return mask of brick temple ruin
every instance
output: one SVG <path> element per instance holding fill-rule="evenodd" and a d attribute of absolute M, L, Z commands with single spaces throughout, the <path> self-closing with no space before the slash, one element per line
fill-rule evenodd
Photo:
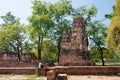
<path fill-rule="evenodd" d="M 0 52 L 0 67 L 33 67 L 38 66 L 37 61 L 36 63 L 37 59 L 35 55 L 33 54 L 35 53 L 25 53 L 21 55 L 21 59 L 19 63 L 18 58 L 18 57 L 17 53 L 13 52 Z"/>
<path fill-rule="evenodd" d="M 74 18 L 72 25 L 71 31 L 71 35 L 70 35 L 66 32 L 64 30 L 63 36 L 62 34 L 61 47 L 59 61 L 59 65 L 68 66 L 83 66 L 96 65 L 90 60 L 89 56 L 88 45 L 88 40 L 87 35 L 85 29 L 85 22 L 83 18 L 81 17 L 77 17 L 79 18 Z"/>

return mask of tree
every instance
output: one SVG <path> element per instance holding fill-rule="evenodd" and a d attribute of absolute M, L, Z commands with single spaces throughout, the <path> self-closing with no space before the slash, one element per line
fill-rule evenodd
<path fill-rule="evenodd" d="M 38 52 L 40 56 L 43 48 L 44 51 L 43 46 L 43 44 L 45 40 L 44 40 L 45 38 L 54 42 L 55 45 L 57 42 L 58 53 L 58 57 L 59 59 L 60 47 L 61 37 L 64 31 L 65 31 L 70 34 L 71 34 L 71 20 L 70 20 L 72 16 L 83 16 L 85 19 L 86 25 L 90 25 L 88 24 L 91 23 L 92 19 L 91 18 L 95 16 L 97 12 L 97 9 L 93 6 L 87 9 L 85 6 L 79 7 L 81 8 L 75 9 L 73 8 L 70 0 L 59 0 L 59 1 L 52 4 L 49 4 L 45 2 L 43 2 L 39 0 L 34 0 L 33 3 L 33 10 L 32 15 L 30 18 L 29 16 L 29 20 L 31 24 L 31 30 L 30 28 L 31 37 L 35 44 L 37 44 L 38 48 Z M 54 22 L 54 25 L 50 25 L 49 23 L 51 23 Z M 41 55 L 39 58 L 40 59 Z"/>
<path fill-rule="evenodd" d="M 71 22 L 72 21 L 68 20 L 68 16 L 69 18 L 72 13 L 72 9 L 73 11 L 72 5 L 70 0 L 59 0 L 59 1 L 53 4 L 49 7 L 49 9 L 53 16 L 53 18 L 55 25 L 53 28 L 54 29 L 53 36 L 53 37 L 57 44 L 58 52 L 58 59 L 59 61 L 60 47 L 61 49 L 60 44 L 62 35 L 64 31 L 69 32 L 70 34 L 70 30 L 71 26 L 70 28 Z"/>
<path fill-rule="evenodd" d="M 57 45 L 53 42 L 49 40 L 45 40 L 43 44 L 43 48 L 42 53 L 45 53 L 43 54 L 42 55 L 42 59 L 45 61 L 56 61 L 57 59 L 58 53 L 57 49 Z"/>
<path fill-rule="evenodd" d="M 88 28 L 87 26 L 87 31 L 90 41 L 90 47 L 92 51 L 92 54 L 95 50 L 96 53 L 100 53 L 100 55 L 102 62 L 103 67 L 105 65 L 104 58 L 105 43 L 105 40 L 107 32 L 107 28 L 106 27 L 101 21 L 96 20 L 89 24 Z"/>
<path fill-rule="evenodd" d="M 105 14 L 105 16 L 104 17 L 108 19 L 112 19 L 114 17 L 115 13 L 115 5 L 111 8 L 113 8 L 113 12 L 109 14 Z"/>
<path fill-rule="evenodd" d="M 120 53 L 120 8 L 119 4 L 120 6 L 120 1 L 118 0 L 116 0 L 115 9 L 113 18 L 111 19 L 111 23 L 108 29 L 107 37 L 106 40 L 106 44 L 108 48 L 114 50 L 117 54 Z"/>
<path fill-rule="evenodd" d="M 30 35 L 32 39 L 34 42 L 34 43 L 38 50 L 38 60 L 41 60 L 41 55 L 42 47 L 44 39 L 48 36 L 48 33 L 51 27 L 54 25 L 51 19 L 51 15 L 49 13 L 49 9 L 48 11 L 49 4 L 45 2 L 43 2 L 40 0 L 34 0 L 33 3 L 33 8 L 32 6 L 33 9 L 32 14 L 29 18 L 29 22 L 31 23 Z"/>
<path fill-rule="evenodd" d="M 91 18 L 95 16 L 97 11 L 95 7 L 93 6 L 87 9 L 85 6 L 82 6 L 76 9 L 73 8 L 70 0 L 61 0 L 57 2 L 56 2 L 54 5 L 50 6 L 50 10 L 54 13 L 53 15 L 55 24 L 56 24 L 54 28 L 55 30 L 54 34 L 56 35 L 54 36 L 57 41 L 58 45 L 58 59 L 59 61 L 60 47 L 61 37 L 64 31 L 65 31 L 69 34 L 71 34 L 71 20 L 67 20 L 71 18 L 69 17 L 77 17 L 81 16 L 85 18 L 86 26 L 91 20 Z"/>
<path fill-rule="evenodd" d="M 20 61 L 20 55 L 22 54 L 23 48 L 24 33 L 24 25 L 20 25 L 19 20 L 19 18 L 16 18 L 13 14 L 12 16 L 11 12 L 7 12 L 5 16 L 1 16 L 1 18 L 2 18 L 4 22 L 1 27 L 0 32 L 0 42 L 1 46 L 0 46 L 3 50 L 7 51 L 11 51 L 13 49 L 18 55 L 18 61 Z"/>

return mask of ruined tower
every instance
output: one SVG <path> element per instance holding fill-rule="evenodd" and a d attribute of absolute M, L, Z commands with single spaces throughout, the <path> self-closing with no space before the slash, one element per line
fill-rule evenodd
<path fill-rule="evenodd" d="M 85 29 L 85 23 L 83 18 L 81 17 L 77 17 L 79 18 L 75 18 L 73 21 L 71 31 L 72 31 L 71 35 L 68 35 L 64 30 L 63 36 L 62 34 L 61 47 L 59 59 L 59 65 L 64 65 L 69 66 L 67 65 L 74 66 L 83 66 L 94 65 L 94 64 L 89 58 L 88 44 L 88 40 L 87 35 Z"/>

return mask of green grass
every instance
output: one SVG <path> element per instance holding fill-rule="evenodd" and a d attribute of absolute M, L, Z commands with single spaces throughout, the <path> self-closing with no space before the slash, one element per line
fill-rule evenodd
<path fill-rule="evenodd" d="M 8 77 L 15 75 L 13 74 L 0 74 L 0 78 L 3 77 L 9 76 Z"/>
<path fill-rule="evenodd" d="M 108 66 L 120 66 L 120 62 L 105 62 L 105 65 Z M 96 65 L 102 65 L 102 63 L 100 62 L 96 62 Z"/>

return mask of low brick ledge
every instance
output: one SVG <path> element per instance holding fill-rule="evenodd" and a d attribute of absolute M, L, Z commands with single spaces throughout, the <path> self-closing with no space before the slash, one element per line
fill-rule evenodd
<path fill-rule="evenodd" d="M 46 68 L 46 71 L 53 70 L 55 70 L 57 74 L 69 74 L 67 75 L 71 74 L 69 75 L 73 74 L 88 75 L 118 75 L 119 72 L 120 74 L 120 66 L 53 66 L 55 67 L 50 67 Z M 37 67 L 0 67 L 0 74 L 7 74 L 11 73 L 16 74 L 35 74 L 38 69 Z M 44 73 L 42 72 L 46 73 L 44 69 L 39 69 L 39 73 Z"/>
<path fill-rule="evenodd" d="M 17 74 L 35 74 L 37 69 L 36 67 L 0 67 L 0 74 L 12 74 L 10 73 Z"/>
<path fill-rule="evenodd" d="M 67 74 L 71 74 L 69 75 L 74 74 L 87 75 L 118 75 L 119 72 L 120 74 L 120 66 L 55 66 L 57 67 L 52 67 L 48 68 L 48 70 L 52 70 L 52 69 L 56 70 L 56 73 L 60 74 L 58 73 Z"/>
<path fill-rule="evenodd" d="M 37 67 L 0 67 L 0 71 L 2 69 L 37 69 Z"/>

